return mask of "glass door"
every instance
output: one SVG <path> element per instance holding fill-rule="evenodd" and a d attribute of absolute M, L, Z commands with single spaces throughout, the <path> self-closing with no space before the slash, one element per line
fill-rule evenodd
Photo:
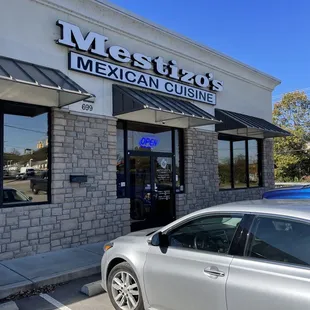
<path fill-rule="evenodd" d="M 154 171 L 154 192 L 152 198 L 153 199 L 152 204 L 154 212 L 152 220 L 154 226 L 162 226 L 168 224 L 174 220 L 174 202 L 173 179 L 173 164 L 172 157 L 164 156 L 153 156 L 152 159 Z"/>
<path fill-rule="evenodd" d="M 130 213 L 131 221 L 131 230 L 133 231 L 166 225 L 167 224 L 174 220 L 174 205 L 173 182 L 173 171 L 172 166 L 173 164 L 172 157 L 168 156 L 156 156 L 155 154 L 141 155 L 134 152 L 129 152 L 128 165 L 129 163 L 129 193 L 131 205 Z"/>
<path fill-rule="evenodd" d="M 132 230 L 136 230 L 143 229 L 146 224 L 145 223 L 148 217 L 151 210 L 151 202 L 152 204 L 151 195 L 152 186 L 151 177 L 151 161 L 149 156 L 129 156 L 129 169 L 130 179 L 129 194 L 131 201 L 130 215 L 131 221 Z"/>

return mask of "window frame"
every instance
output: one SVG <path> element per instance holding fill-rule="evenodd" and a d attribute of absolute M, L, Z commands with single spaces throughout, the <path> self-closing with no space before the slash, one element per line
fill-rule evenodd
<path fill-rule="evenodd" d="M 262 218 L 273 219 L 283 221 L 290 221 L 308 225 L 310 226 L 310 220 L 308 220 L 296 217 L 293 217 L 282 215 L 263 213 L 259 213 L 259 214 L 252 215 L 251 224 L 247 233 L 246 240 L 243 248 L 243 252 L 241 256 L 240 253 L 235 255 L 242 259 L 248 260 L 250 261 L 254 261 L 258 263 L 265 264 L 278 265 L 291 268 L 296 268 L 305 270 L 310 270 L 310 264 L 309 266 L 298 264 L 282 262 L 273 260 L 256 258 L 248 255 L 249 248 L 253 239 L 253 233 L 252 235 L 253 228 L 255 224 L 255 220 L 258 218 Z M 249 215 L 251 214 L 246 214 Z"/>
<path fill-rule="evenodd" d="M 168 236 L 175 230 L 193 221 L 201 219 L 207 217 L 215 217 L 224 216 L 239 217 L 242 219 L 239 223 L 239 227 L 246 220 L 248 220 L 244 217 L 246 216 L 245 212 L 241 212 L 235 211 L 237 212 L 222 211 L 224 212 L 214 212 L 206 214 L 200 214 L 196 216 L 188 218 L 187 218 L 171 227 L 169 227 L 164 231 L 162 231 L 162 233 Z M 227 253 L 221 253 L 203 250 L 190 248 L 181 247 L 177 247 L 169 245 L 168 248 L 170 248 L 182 251 L 193 251 L 199 253 L 203 253 L 207 255 L 216 255 L 229 256 L 233 256 L 232 251 L 232 245 L 236 245 L 237 240 L 241 239 L 240 238 L 240 232 L 237 227 L 228 250 Z"/>
<path fill-rule="evenodd" d="M 126 186 L 125 190 L 125 194 L 117 196 L 117 198 L 130 198 L 130 190 L 127 185 L 129 184 L 128 180 L 130 180 L 129 167 L 129 153 L 134 152 L 143 156 L 148 156 L 166 154 L 171 154 L 173 166 L 173 191 L 176 195 L 185 193 L 185 173 L 184 136 L 184 131 L 180 128 L 166 127 L 171 133 L 171 141 L 172 145 L 171 152 L 166 153 L 160 152 L 140 151 L 130 150 L 128 146 L 128 132 L 133 130 L 127 128 L 136 124 L 142 126 L 148 126 L 148 124 L 122 120 L 117 120 L 117 129 L 121 129 L 123 134 L 123 140 L 124 162 L 125 180 Z M 179 183 L 183 185 L 183 191 L 176 191 L 176 158 L 175 154 L 176 150 L 175 144 L 176 140 L 176 136 L 175 131 L 178 130 L 179 134 L 179 147 L 180 167 L 181 177 L 180 175 L 181 182 Z M 150 124 L 150 126 L 155 127 L 164 127 L 162 126 Z"/>
<path fill-rule="evenodd" d="M 11 105 L 23 107 L 27 109 L 30 105 L 32 109 L 36 107 L 42 111 L 43 110 L 45 111 L 39 114 L 47 113 L 47 128 L 48 148 L 47 153 L 48 151 L 48 161 L 47 165 L 48 173 L 47 200 L 45 201 L 35 202 L 33 201 L 17 203 L 14 202 L 6 204 L 3 203 L 4 173 L 2 168 L 0 172 L 0 208 L 5 208 L 20 207 L 35 205 L 44 205 L 51 204 L 52 196 L 51 190 L 52 178 L 52 117 L 52 113 L 51 108 L 27 104 L 0 100 L 1 105 L 2 103 L 2 109 L 0 106 L 0 165 L 4 166 L 4 115 L 7 114 L 3 109 L 3 105 Z M 17 114 L 12 113 L 10 115 L 23 116 L 22 114 Z"/>
<path fill-rule="evenodd" d="M 263 170 L 262 172 L 263 166 L 263 139 L 260 139 L 248 137 L 244 137 L 231 135 L 219 134 L 218 141 L 228 141 L 230 150 L 230 188 L 223 188 L 219 187 L 219 191 L 226 191 L 237 190 L 252 189 L 259 188 L 263 187 Z M 237 187 L 236 189 L 234 182 L 235 182 L 234 161 L 234 157 L 233 142 L 239 142 L 244 140 L 245 146 L 245 156 L 246 168 L 245 166 L 246 174 L 246 187 Z M 254 186 L 250 186 L 249 169 L 249 140 L 253 140 L 257 141 L 257 152 L 258 158 L 257 162 L 258 170 L 258 177 L 259 175 L 258 185 Z M 219 157 L 218 159 L 218 167 L 219 165 Z"/>

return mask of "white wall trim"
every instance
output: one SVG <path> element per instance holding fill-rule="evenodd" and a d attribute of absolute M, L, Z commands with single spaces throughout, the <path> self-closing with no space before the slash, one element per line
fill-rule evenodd
<path fill-rule="evenodd" d="M 274 86 L 269 87 L 253 80 L 242 77 L 232 72 L 206 62 L 193 58 L 193 57 L 170 48 L 153 42 L 141 37 L 137 37 L 137 36 L 105 23 L 97 20 L 89 16 L 69 9 L 62 5 L 55 3 L 55 0 L 30 0 L 71 15 L 93 24 L 104 28 L 140 42 L 154 47 L 178 56 L 200 65 L 209 67 L 211 69 L 216 70 L 222 73 L 272 92 L 276 86 L 280 84 L 280 80 L 273 77 L 234 59 L 184 37 L 156 25 L 125 11 L 107 3 L 96 0 L 86 0 L 97 5 L 101 5 L 108 9 L 127 17 L 133 19 L 167 35 L 175 38 L 183 42 L 208 53 L 225 60 L 251 72 L 261 78 L 265 79 Z"/>

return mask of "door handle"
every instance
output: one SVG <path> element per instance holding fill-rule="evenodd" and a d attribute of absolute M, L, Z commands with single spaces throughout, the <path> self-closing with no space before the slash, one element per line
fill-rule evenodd
<path fill-rule="evenodd" d="M 209 267 L 204 269 L 204 273 L 205 273 L 210 276 L 220 277 L 224 277 L 225 275 L 226 274 L 222 271 L 221 271 L 216 267 Z"/>

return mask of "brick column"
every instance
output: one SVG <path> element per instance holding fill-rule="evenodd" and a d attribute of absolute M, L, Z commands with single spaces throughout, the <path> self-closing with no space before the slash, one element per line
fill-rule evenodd
<path fill-rule="evenodd" d="M 274 188 L 275 183 L 274 168 L 274 152 L 273 148 L 274 142 L 273 144 L 273 139 L 265 139 L 263 145 L 263 186 L 264 186 L 266 190 Z"/>

